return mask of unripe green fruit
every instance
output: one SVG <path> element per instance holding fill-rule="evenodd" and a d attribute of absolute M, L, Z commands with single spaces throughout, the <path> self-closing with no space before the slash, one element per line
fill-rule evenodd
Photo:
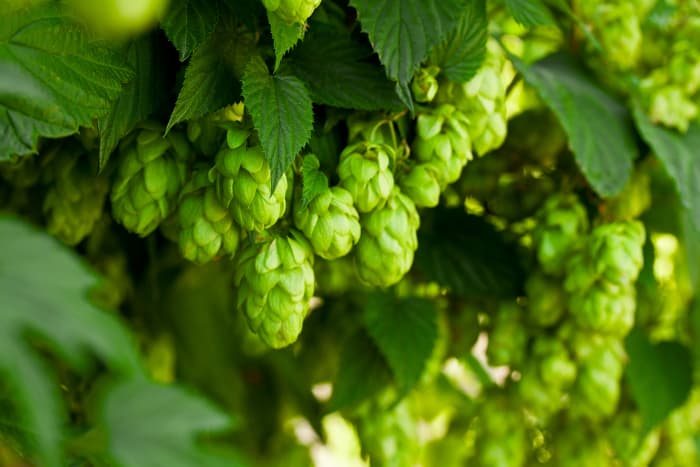
<path fill-rule="evenodd" d="M 340 187 L 332 187 L 314 198 L 305 209 L 301 209 L 301 203 L 296 203 L 294 211 L 294 221 L 296 225 L 305 235 L 310 242 L 316 254 L 325 259 L 335 259 L 346 255 L 359 240 L 361 228 L 359 221 L 359 215 L 353 204 L 352 196 L 348 191 Z"/>
<path fill-rule="evenodd" d="M 580 293 L 572 295 L 570 302 L 570 310 L 577 323 L 584 328 L 603 333 L 624 337 L 631 329 L 634 323 L 635 307 L 635 292 L 632 286 L 620 286 L 602 281 Z"/>
<path fill-rule="evenodd" d="M 237 290 L 237 306 L 246 316 L 250 329 L 261 337 L 263 341 L 273 348 L 284 347 L 296 341 L 302 329 L 303 322 L 309 310 L 309 303 L 314 291 L 313 252 L 309 244 L 300 233 L 292 230 L 288 236 L 275 236 L 243 249 L 238 260 L 234 280 Z"/>
<path fill-rule="evenodd" d="M 440 186 L 440 170 L 438 166 L 430 163 L 421 163 L 413 166 L 408 173 L 399 179 L 398 184 L 402 191 L 419 207 L 434 207 L 438 205 L 441 191 Z"/>
<path fill-rule="evenodd" d="M 526 281 L 525 288 L 528 299 L 528 319 L 534 324 L 545 327 L 550 326 L 558 322 L 567 309 L 567 297 L 560 280 L 545 275 L 541 273 L 533 273 Z"/>
<path fill-rule="evenodd" d="M 240 239 L 240 233 L 229 212 L 218 200 L 214 187 L 209 180 L 207 171 L 202 170 L 195 173 L 192 179 L 183 190 L 178 211 L 179 234 L 178 242 L 182 255 L 188 260 L 201 264 L 211 261 L 217 256 L 226 254 L 232 256 L 236 253 Z"/>
<path fill-rule="evenodd" d="M 538 212 L 536 216 L 538 222 L 533 234 L 533 240 L 538 261 L 545 272 L 551 274 L 562 274 L 566 264 L 571 254 L 581 241 L 583 235 L 588 229 L 588 217 L 585 209 L 574 194 L 555 194 L 549 198 Z"/>
<path fill-rule="evenodd" d="M 513 367 L 519 366 L 523 360 L 528 339 L 528 332 L 523 322 L 525 311 L 514 302 L 504 302 L 499 307 L 494 318 L 493 326 L 489 336 L 489 341 L 486 354 L 490 365 L 497 366 L 507 365 Z"/>
<path fill-rule="evenodd" d="M 310 17 L 313 12 L 320 4 L 322 0 L 261 0 L 267 10 L 276 14 L 284 21 L 291 24 L 294 23 L 303 23 Z"/>
<path fill-rule="evenodd" d="M 228 208 L 235 222 L 245 230 L 252 231 L 262 231 L 274 225 L 286 210 L 287 177 L 283 174 L 273 192 L 271 188 L 271 170 L 260 145 L 249 146 L 246 141 L 249 134 L 244 130 L 230 130 L 227 135 L 227 142 L 217 154 L 215 167 L 209 173 L 210 179 L 215 181 L 217 194 L 222 204 Z"/>
<path fill-rule="evenodd" d="M 120 161 L 117 174 L 111 190 L 112 209 L 114 218 L 128 230 L 142 236 L 146 236 L 155 230 L 162 221 L 174 210 L 178 194 L 184 180 L 186 168 L 185 162 L 190 153 L 190 148 L 183 135 L 172 130 L 166 138 L 162 137 L 163 128 L 154 124 L 148 124 L 135 132 L 120 144 Z"/>
<path fill-rule="evenodd" d="M 414 77 L 412 82 L 411 89 L 414 97 L 417 102 L 424 103 L 431 102 L 437 94 L 439 87 L 436 77 L 440 71 L 439 67 L 432 66 L 425 68 L 421 68 Z"/>
<path fill-rule="evenodd" d="M 385 204 L 361 219 L 362 229 L 361 237 L 356 250 L 356 264 L 359 276 L 367 284 L 379 287 L 387 287 L 396 283 L 409 271 L 412 265 L 415 251 L 418 245 L 417 232 L 420 223 L 420 219 L 414 203 L 397 188 L 394 188 L 391 195 Z"/>
<path fill-rule="evenodd" d="M 643 265 L 643 247 L 645 239 L 645 230 L 643 224 L 639 221 L 621 221 L 598 226 L 592 231 L 587 248 L 591 259 L 594 263 L 596 272 L 603 278 L 613 283 L 623 285 L 630 285 L 635 282 Z"/>
<path fill-rule="evenodd" d="M 391 167 L 395 158 L 395 150 L 386 144 L 356 143 L 345 148 L 340 155 L 340 160 L 337 170 L 340 180 L 340 186 L 350 192 L 357 210 L 361 213 L 372 211 L 383 204 L 391 194 L 394 187 L 394 179 Z"/>
<path fill-rule="evenodd" d="M 433 109 L 429 109 L 418 115 L 416 130 L 417 135 L 412 144 L 413 153 L 419 161 L 431 163 L 440 169 L 440 184 L 441 188 L 455 182 L 460 177 L 463 167 L 472 159 L 470 134 L 468 130 L 468 124 L 466 116 L 453 106 L 448 104 L 443 104 Z"/>

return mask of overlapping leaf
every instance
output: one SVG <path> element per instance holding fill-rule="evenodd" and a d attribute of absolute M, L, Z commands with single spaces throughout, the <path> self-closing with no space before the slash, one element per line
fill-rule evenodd
<path fill-rule="evenodd" d="M 171 3 L 169 9 L 160 24 L 169 39 L 177 48 L 181 61 L 186 60 L 209 36 L 214 31 L 219 19 L 218 0 L 178 0 Z"/>

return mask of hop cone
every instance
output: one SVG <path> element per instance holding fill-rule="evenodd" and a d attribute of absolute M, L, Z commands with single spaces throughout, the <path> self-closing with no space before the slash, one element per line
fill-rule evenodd
<path fill-rule="evenodd" d="M 383 203 L 390 195 L 394 186 L 394 178 L 390 167 L 395 156 L 394 151 L 390 146 L 384 144 L 362 143 L 351 144 L 343 150 L 340 156 L 340 160 L 337 170 L 340 180 L 340 186 L 348 191 L 351 195 L 357 210 L 362 213 L 372 211 Z"/>
<path fill-rule="evenodd" d="M 146 236 L 155 230 L 158 226 L 175 208 L 178 194 L 183 183 L 186 169 L 185 162 L 191 151 L 185 137 L 175 132 L 170 132 L 167 138 L 162 137 L 163 129 L 156 125 L 148 125 L 138 130 L 123 142 L 120 147 L 120 161 L 117 174 L 111 192 L 112 209 L 114 218 L 128 230 L 142 236 Z"/>
<path fill-rule="evenodd" d="M 103 208 L 109 185 L 106 179 L 97 175 L 97 166 L 82 159 L 82 151 L 78 148 L 60 148 L 48 168 L 52 175 L 53 181 L 48 190 L 45 197 L 43 207 L 47 217 L 47 231 L 69 245 L 76 245 L 91 232 L 103 213 Z"/>
<path fill-rule="evenodd" d="M 472 157 L 471 148 L 471 142 L 466 116 L 450 104 L 444 104 L 420 114 L 417 119 L 416 137 L 413 142 L 412 148 L 418 160 L 434 164 L 440 171 L 440 183 L 441 189 L 459 179 L 463 168 Z"/>
<path fill-rule="evenodd" d="M 303 23 L 310 17 L 313 12 L 320 4 L 322 0 L 262 0 L 265 7 L 268 11 L 276 13 L 283 20 L 288 23 Z"/>
<path fill-rule="evenodd" d="M 620 395 L 620 382 L 624 368 L 623 356 L 624 352 L 622 344 L 618 341 L 595 343 L 580 359 L 577 379 L 571 395 L 572 399 L 571 410 L 591 419 L 596 419 L 609 416 L 615 412 Z"/>
<path fill-rule="evenodd" d="M 439 166 L 429 163 L 420 163 L 412 167 L 407 174 L 399 179 L 399 185 L 402 191 L 419 207 L 434 207 L 438 205 L 441 190 L 440 185 L 441 176 Z"/>
<path fill-rule="evenodd" d="M 537 226 L 533 233 L 533 240 L 538 261 L 545 272 L 551 274 L 560 274 L 564 272 L 565 265 L 572 253 L 577 247 L 588 228 L 588 220 L 586 210 L 574 194 L 555 194 L 548 199 L 537 214 Z"/>
<path fill-rule="evenodd" d="M 530 275 L 525 284 L 525 289 L 528 299 L 528 317 L 531 322 L 539 326 L 547 327 L 556 324 L 565 312 L 567 308 L 567 297 L 561 281 L 538 272 Z"/>
<path fill-rule="evenodd" d="M 299 202 L 294 212 L 294 222 L 309 240 L 315 253 L 325 259 L 334 259 L 347 255 L 360 238 L 360 230 L 359 215 L 353 204 L 352 195 L 346 190 L 339 187 L 332 187 L 314 198 L 306 208 L 302 209 Z"/>
<path fill-rule="evenodd" d="M 240 254 L 234 279 L 237 289 L 237 306 L 244 312 L 251 330 L 259 335 L 261 339 L 273 348 L 281 348 L 294 342 L 300 333 L 314 289 L 313 254 L 311 247 L 301 234 L 293 231 L 287 236 L 276 236 L 246 248 Z"/>
<path fill-rule="evenodd" d="M 193 177 L 183 190 L 178 211 L 179 234 L 178 241 L 181 253 L 186 259 L 201 264 L 210 261 L 215 257 L 224 254 L 233 256 L 237 250 L 240 238 L 240 233 L 229 212 L 218 200 L 213 184 L 209 181 L 207 171 L 199 170 Z"/>
<path fill-rule="evenodd" d="M 216 165 L 210 172 L 210 179 L 215 180 L 217 193 L 222 204 L 228 208 L 235 222 L 247 231 L 261 231 L 273 226 L 284 213 L 286 208 L 285 194 L 287 189 L 287 179 L 285 174 L 280 178 L 274 192 L 271 188 L 271 170 L 260 145 L 247 145 L 248 131 L 237 129 L 228 131 L 227 142 L 216 156 Z"/>
<path fill-rule="evenodd" d="M 436 78 L 440 71 L 439 67 L 432 66 L 430 67 L 422 68 L 418 71 L 413 79 L 411 87 L 412 92 L 416 101 L 423 103 L 431 102 L 437 94 L 439 87 L 438 82 Z"/>
<path fill-rule="evenodd" d="M 490 364 L 496 366 L 504 365 L 517 366 L 523 361 L 528 338 L 528 332 L 523 322 L 524 310 L 514 302 L 512 303 L 504 303 L 499 306 L 494 319 L 493 329 L 489 335 L 489 344 L 487 350 L 487 356 Z"/>
<path fill-rule="evenodd" d="M 356 251 L 356 264 L 360 278 L 365 282 L 373 286 L 386 287 L 397 283 L 410 269 L 413 263 L 414 253 L 418 246 L 417 237 L 417 232 L 420 222 L 414 203 L 396 187 L 384 206 L 374 211 L 362 218 L 362 233 Z"/>

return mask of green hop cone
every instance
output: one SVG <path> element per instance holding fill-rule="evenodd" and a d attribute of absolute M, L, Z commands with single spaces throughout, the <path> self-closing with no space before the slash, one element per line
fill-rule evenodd
<path fill-rule="evenodd" d="M 309 240 L 316 254 L 325 259 L 335 259 L 346 255 L 359 240 L 361 228 L 359 221 L 359 215 L 353 204 L 352 196 L 348 191 L 340 187 L 332 187 L 314 198 L 305 209 L 301 209 L 301 203 L 296 203 L 294 213 L 294 220 L 295 224 Z"/>
<path fill-rule="evenodd" d="M 194 175 L 192 179 L 183 189 L 178 210 L 178 217 L 179 231 L 178 242 L 182 256 L 191 261 L 201 264 L 208 262 L 220 255 L 226 255 L 233 256 L 236 252 L 240 239 L 239 227 L 234 223 L 229 211 L 218 200 L 213 184 L 209 180 L 207 170 L 198 170 Z"/>
<path fill-rule="evenodd" d="M 216 182 L 217 195 L 224 206 L 228 208 L 235 222 L 248 231 L 261 231 L 273 226 L 286 210 L 287 176 L 282 174 L 273 193 L 271 186 L 271 170 L 260 145 L 247 145 L 248 131 L 238 128 L 228 132 L 226 143 L 217 154 L 215 167 L 209 172 L 210 179 Z"/>
<path fill-rule="evenodd" d="M 340 181 L 340 186 L 350 192 L 356 208 L 362 214 L 373 210 L 382 205 L 389 197 L 394 187 L 394 178 L 391 167 L 395 158 L 395 152 L 393 148 L 387 145 L 361 142 L 348 146 L 342 151 L 337 171 Z"/>
<path fill-rule="evenodd" d="M 440 186 L 440 170 L 438 166 L 430 163 L 420 163 L 415 165 L 403 176 L 398 181 L 399 186 L 404 193 L 419 207 L 434 207 L 438 205 L 441 191 Z"/>
<path fill-rule="evenodd" d="M 489 342 L 486 354 L 490 365 L 497 366 L 507 365 L 510 366 L 518 366 L 522 364 L 528 339 L 528 331 L 523 322 L 525 311 L 519 305 L 514 302 L 503 302 L 499 307 L 494 317 L 493 327 L 489 335 Z"/>
<path fill-rule="evenodd" d="M 237 306 L 246 316 L 250 329 L 260 337 L 265 343 L 274 348 L 284 347 L 296 341 L 302 329 L 303 322 L 308 312 L 310 300 L 314 291 L 313 252 L 309 244 L 300 233 L 292 230 L 288 236 L 274 236 L 256 244 L 252 244 L 241 251 L 237 264 L 234 280 L 237 291 Z"/>
<path fill-rule="evenodd" d="M 634 288 L 630 286 L 620 286 L 604 281 L 600 281 L 594 286 L 582 292 L 573 294 L 570 300 L 570 310 L 577 323 L 584 328 L 603 333 L 624 337 L 633 326 L 636 307 L 635 294 Z"/>
<path fill-rule="evenodd" d="M 468 130 L 468 124 L 466 116 L 453 106 L 448 104 L 444 104 L 432 109 L 427 109 L 417 116 L 416 136 L 412 145 L 413 152 L 419 161 L 433 163 L 440 171 L 440 183 L 441 189 L 458 180 L 465 165 L 472 159 L 470 134 Z"/>
<path fill-rule="evenodd" d="M 544 327 L 548 327 L 557 323 L 567 310 L 567 297 L 561 281 L 541 273 L 537 272 L 530 275 L 525 284 L 525 289 L 528 299 L 528 318 L 533 324 Z"/>
<path fill-rule="evenodd" d="M 538 222 L 533 234 L 533 240 L 537 258 L 541 267 L 546 273 L 558 275 L 563 273 L 567 262 L 571 254 L 577 247 L 588 228 L 588 218 L 585 208 L 574 194 L 555 194 L 549 198 L 538 212 L 536 216 Z"/>
<path fill-rule="evenodd" d="M 75 146 L 58 148 L 48 168 L 53 180 L 44 198 L 43 209 L 46 214 L 47 222 L 47 231 L 69 245 L 76 245 L 91 233 L 97 222 L 102 215 L 106 196 L 109 190 L 108 180 L 97 174 L 97 166 L 84 159 L 82 149 Z"/>
<path fill-rule="evenodd" d="M 112 210 L 114 218 L 128 230 L 141 236 L 146 236 L 155 230 L 162 221 L 174 210 L 180 189 L 184 181 L 186 169 L 186 160 L 190 154 L 190 148 L 184 136 L 172 130 L 167 137 L 163 138 L 163 128 L 156 124 L 146 124 L 126 138 L 120 146 L 120 162 L 111 193 Z"/>
<path fill-rule="evenodd" d="M 322 0 L 261 0 L 267 10 L 276 14 L 283 20 L 288 23 L 304 23 L 311 15 L 320 4 Z"/>
<path fill-rule="evenodd" d="M 635 66 L 640 55 L 642 43 L 642 33 L 640 25 L 640 19 L 637 15 L 637 5 L 633 2 L 592 2 L 588 3 L 582 2 L 587 7 L 582 9 L 586 20 L 591 22 L 595 33 L 609 62 L 621 69 L 629 69 Z"/>
<path fill-rule="evenodd" d="M 361 219 L 362 231 L 356 251 L 356 264 L 359 277 L 367 284 L 379 287 L 387 287 L 396 283 L 409 271 L 412 265 L 415 251 L 418 245 L 417 232 L 420 223 L 420 219 L 414 203 L 396 187 L 391 194 L 385 205 L 368 214 Z"/>
<path fill-rule="evenodd" d="M 437 94 L 439 87 L 438 80 L 436 78 L 440 71 L 439 67 L 433 66 L 421 68 L 414 77 L 411 86 L 411 88 L 414 98 L 417 102 L 424 103 L 431 102 Z"/>

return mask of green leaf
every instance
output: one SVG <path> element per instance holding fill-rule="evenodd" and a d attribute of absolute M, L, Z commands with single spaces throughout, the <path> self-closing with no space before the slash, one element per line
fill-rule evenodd
<path fill-rule="evenodd" d="M 298 41 L 302 39 L 304 35 L 304 24 L 288 24 L 279 18 L 277 14 L 268 11 L 268 20 L 270 24 L 271 32 L 273 40 L 275 55 L 275 71 L 277 71 L 284 55 L 296 45 Z"/>
<path fill-rule="evenodd" d="M 408 84 L 421 63 L 425 60 L 432 49 L 443 41 L 457 24 L 461 16 L 454 13 L 462 10 L 466 3 L 462 0 L 351 0 L 350 4 L 357 9 L 362 30 L 367 33 L 375 51 L 384 65 L 389 78 L 398 82 L 397 93 L 404 103 L 413 111 L 413 103 L 408 90 Z"/>
<path fill-rule="evenodd" d="M 11 218 L 0 217 L 0 243 L 13 246 L 5 249 L 0 259 L 0 366 L 28 432 L 33 434 L 32 444 L 36 446 L 36 455 L 40 465 L 53 466 L 63 465 L 60 445 L 63 427 L 67 420 L 61 406 L 58 388 L 41 356 L 48 348 L 78 370 L 85 370 L 92 354 L 99 357 L 108 367 L 125 375 L 135 375 L 141 372 L 138 356 L 127 333 L 114 316 L 96 309 L 86 298 L 89 290 L 96 285 L 97 279 L 74 254 L 48 235 Z M 43 344 L 39 350 L 35 343 Z"/>
<path fill-rule="evenodd" d="M 76 133 L 80 126 L 92 126 L 93 119 L 107 113 L 113 100 L 120 94 L 123 84 L 133 78 L 133 73 L 118 54 L 91 41 L 85 31 L 60 9 L 60 5 L 50 2 L 4 15 L 0 25 L 0 160 L 7 160 L 14 154 L 21 155 L 36 153 L 38 137 L 61 137 Z"/>
<path fill-rule="evenodd" d="M 626 369 L 626 378 L 629 385 L 631 394 L 641 413 L 644 428 L 647 432 L 657 426 L 676 408 L 682 405 L 686 400 L 692 387 L 692 366 L 690 350 L 678 342 L 666 341 L 653 344 L 641 329 L 635 327 L 625 340 L 625 346 L 630 359 Z"/>
<path fill-rule="evenodd" d="M 700 146 L 700 126 L 696 123 L 692 123 L 684 135 L 674 130 L 655 125 L 645 114 L 640 106 L 635 106 L 634 117 L 641 136 L 651 147 L 656 155 L 663 163 L 666 169 L 673 179 L 683 204 L 691 213 L 695 225 L 700 229 L 700 166 L 697 162 L 697 150 Z"/>
<path fill-rule="evenodd" d="M 304 157 L 302 165 L 302 187 L 301 210 L 306 209 L 309 203 L 317 196 L 328 190 L 328 179 L 324 173 L 319 170 L 320 164 L 318 159 L 314 154 L 309 154 Z"/>
<path fill-rule="evenodd" d="M 542 0 L 505 0 L 505 6 L 514 19 L 521 24 L 527 27 L 554 24 L 554 19 L 548 7 L 544 4 Z"/>
<path fill-rule="evenodd" d="M 333 394 L 329 406 L 329 412 L 354 405 L 372 396 L 391 383 L 391 374 L 386 362 L 373 340 L 364 331 L 360 331 L 346 342 L 340 355 L 339 370 L 333 385 Z"/>
<path fill-rule="evenodd" d="M 570 56 L 563 53 L 556 53 L 528 66 L 516 57 L 510 58 L 527 83 L 534 87 L 540 96 L 556 115 L 567 134 L 578 165 L 595 191 L 602 196 L 613 196 L 622 191 L 631 174 L 633 161 L 637 155 L 634 136 L 627 111 L 616 101 L 589 79 Z"/>
<path fill-rule="evenodd" d="M 112 152 L 116 147 L 122 137 L 128 134 L 137 124 L 145 119 L 159 107 L 165 98 L 165 90 L 162 85 L 163 73 L 153 41 L 145 37 L 131 43 L 128 49 L 127 56 L 129 63 L 136 72 L 136 77 L 124 87 L 123 91 L 113 103 L 108 113 L 98 120 L 98 125 L 100 136 L 99 162 L 101 170 L 105 166 Z"/>
<path fill-rule="evenodd" d="M 480 217 L 467 215 L 459 208 L 452 209 L 435 209 L 433 219 L 426 219 L 423 223 L 424 227 L 419 232 L 419 247 L 416 254 L 416 263 L 427 278 L 449 288 L 457 295 L 468 298 L 475 297 L 515 297 L 523 290 L 523 272 L 514 260 L 517 256 L 515 248 L 506 242 L 494 227 Z"/>
<path fill-rule="evenodd" d="M 103 402 L 101 417 L 109 442 L 108 449 L 111 456 L 119 466 L 157 466 L 180 467 L 213 466 L 241 466 L 240 461 L 230 453 L 219 452 L 195 440 L 199 435 L 217 433 L 229 430 L 234 422 L 225 414 L 204 399 L 175 386 L 164 386 L 142 379 L 120 382 L 109 390 Z"/>
<path fill-rule="evenodd" d="M 281 70 L 273 75 L 269 74 L 268 68 L 260 57 L 253 57 L 246 69 L 243 79 L 243 93 L 246 105 L 251 114 L 264 151 L 272 172 L 272 183 L 273 189 L 300 150 L 309 140 L 313 125 L 313 113 L 311 97 L 304 83 L 286 70 Z"/>
<path fill-rule="evenodd" d="M 370 295 L 364 314 L 365 323 L 369 333 L 386 359 L 401 389 L 406 392 L 412 388 L 419 380 L 432 353 L 437 340 L 437 310 L 433 301 L 421 298 L 409 298 L 397 299 L 391 295 L 376 293 Z"/>
<path fill-rule="evenodd" d="M 186 120 L 198 118 L 222 108 L 235 102 L 240 96 L 241 87 L 239 81 L 241 70 L 254 46 L 253 38 L 245 34 L 241 34 L 234 30 L 222 26 L 208 40 L 195 50 L 185 72 L 185 78 L 167 127 L 167 132 L 176 124 Z"/>
<path fill-rule="evenodd" d="M 295 74 L 308 84 L 314 102 L 344 108 L 366 110 L 397 109 L 403 106 L 395 93 L 393 83 L 387 79 L 383 68 L 365 60 L 373 54 L 371 50 L 352 40 L 349 33 L 333 30 L 325 30 L 317 31 L 313 29 L 303 42 L 293 51 L 285 62 L 291 66 Z"/>
<path fill-rule="evenodd" d="M 218 1 L 208 0 L 179 0 L 171 3 L 162 21 L 161 26 L 168 38 L 175 46 L 179 53 L 180 60 L 184 61 L 205 41 L 214 30 L 219 19 Z"/>
<path fill-rule="evenodd" d="M 488 23 L 486 11 L 485 0 L 475 0 L 468 3 L 463 9 L 456 27 L 440 45 L 432 53 L 431 60 L 434 64 L 440 67 L 447 78 L 452 81 L 463 82 L 469 81 L 477 72 L 481 65 L 486 54 L 486 46 L 488 35 Z"/>

